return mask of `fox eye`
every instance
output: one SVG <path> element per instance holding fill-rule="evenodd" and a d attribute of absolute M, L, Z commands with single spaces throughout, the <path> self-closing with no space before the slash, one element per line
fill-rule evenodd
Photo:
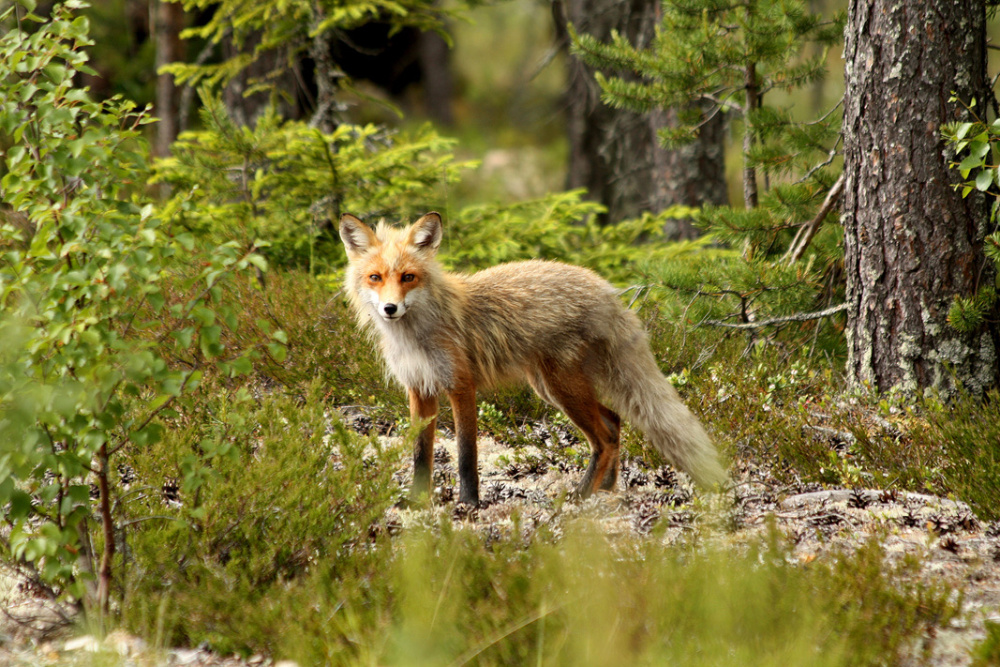
<path fill-rule="evenodd" d="M 412 282 L 416 279 L 416 275 L 411 273 L 404 273 L 401 277 L 401 282 L 407 283 L 408 282 Z"/>
<path fill-rule="evenodd" d="M 381 280 L 381 276 L 378 274 L 371 274 L 369 277 L 369 281 L 374 283 L 382 281 Z"/>

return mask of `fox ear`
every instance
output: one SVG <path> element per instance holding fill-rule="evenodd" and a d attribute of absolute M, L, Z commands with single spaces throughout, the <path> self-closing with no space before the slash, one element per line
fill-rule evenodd
<path fill-rule="evenodd" d="M 341 218 L 339 230 L 340 236 L 349 254 L 356 255 L 366 252 L 371 247 L 377 243 L 376 237 L 373 231 L 358 218 L 350 214 L 343 214 Z"/>
<path fill-rule="evenodd" d="M 441 216 L 436 212 L 429 212 L 412 224 L 409 239 L 411 244 L 419 249 L 427 249 L 435 253 L 440 245 L 443 233 Z"/>

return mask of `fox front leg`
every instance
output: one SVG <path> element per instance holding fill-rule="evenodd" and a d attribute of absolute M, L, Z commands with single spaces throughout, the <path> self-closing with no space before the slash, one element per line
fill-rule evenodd
<path fill-rule="evenodd" d="M 460 485 L 459 502 L 476 505 L 479 501 L 479 488 L 477 438 L 477 412 L 475 387 L 470 383 L 464 383 L 449 394 L 455 424 L 458 450 L 458 473 Z"/>
<path fill-rule="evenodd" d="M 412 491 L 413 500 L 417 500 L 422 495 L 429 495 L 431 490 L 433 458 L 433 450 L 438 404 L 437 397 L 425 397 L 410 388 L 409 392 L 409 400 L 411 420 L 414 424 L 430 418 L 429 422 L 418 435 L 414 447 L 413 457 L 414 463 L 414 473 Z"/>

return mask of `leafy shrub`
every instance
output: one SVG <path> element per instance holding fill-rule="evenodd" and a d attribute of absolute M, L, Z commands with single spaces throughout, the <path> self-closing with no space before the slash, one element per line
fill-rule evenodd
<path fill-rule="evenodd" d="M 164 208 L 167 218 L 216 242 L 262 238 L 269 240 L 268 258 L 278 266 L 326 270 L 344 264 L 337 229 L 341 213 L 349 212 L 366 217 L 381 215 L 414 215 L 443 198 L 443 188 L 457 179 L 459 172 L 470 164 L 455 161 L 451 151 L 455 141 L 443 138 L 427 126 L 410 133 L 397 133 L 371 125 L 341 125 L 328 136 L 302 122 L 284 120 L 271 109 L 250 127 L 236 124 L 218 97 L 203 91 L 202 130 L 183 133 L 172 146 L 172 156 L 158 161 L 154 181 L 169 184 L 174 193 Z"/>
<path fill-rule="evenodd" d="M 118 98 L 98 104 L 73 83 L 77 72 L 92 72 L 86 67 L 87 20 L 72 14 L 79 1 L 57 6 L 48 22 L 23 10 L 24 1 L 0 15 L 0 20 L 18 19 L 18 27 L 0 37 L 0 132 L 14 139 L 4 156 L 7 171 L 2 180 L 2 203 L 9 208 L 0 233 L 0 302 L 5 307 L 0 327 L 6 336 L 0 370 L 0 499 L 10 537 L 0 543 L 3 553 L 35 572 L 45 582 L 78 599 L 96 575 L 97 588 L 89 598 L 108 608 L 118 525 L 108 486 L 115 460 L 130 449 L 151 446 L 163 436 L 162 418 L 184 403 L 207 371 L 236 375 L 247 371 L 267 339 L 234 351 L 225 347 L 224 332 L 238 329 L 237 309 L 222 299 L 222 285 L 248 270 L 267 268 L 255 245 L 228 243 L 203 251 L 192 237 L 164 226 L 154 207 L 141 198 L 146 169 L 144 146 L 139 133 L 148 118 Z M 185 298 L 168 304 L 161 284 L 168 275 L 184 286 Z M 274 330 L 270 351 L 280 358 L 282 333 Z M 22 27 L 24 21 L 41 24 L 29 35 Z M 170 365 L 169 359 L 185 359 L 184 365 Z M 97 502 L 90 501 L 93 483 Z"/>

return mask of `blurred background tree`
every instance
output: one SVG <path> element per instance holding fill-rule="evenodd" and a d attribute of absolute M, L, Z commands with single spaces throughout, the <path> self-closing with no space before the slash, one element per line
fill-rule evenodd
<path fill-rule="evenodd" d="M 566 125 L 568 147 L 567 188 L 586 188 L 590 197 L 607 207 L 602 221 L 613 224 L 648 212 L 657 213 L 674 204 L 693 206 L 728 203 L 724 154 L 726 119 L 725 113 L 715 113 L 702 124 L 694 140 L 683 145 L 666 148 L 657 140 L 658 130 L 678 124 L 678 116 L 673 104 L 653 109 L 605 103 L 595 73 L 611 63 L 572 57 L 567 60 Z M 606 41 L 617 35 L 638 50 L 652 47 L 660 32 L 662 6 L 659 0 L 635 0 L 626 4 L 604 0 L 560 0 L 553 3 L 553 12 L 561 40 L 568 45 L 571 31 L 584 33 L 595 40 Z M 670 230 L 670 237 L 693 238 L 700 234 L 689 219 L 679 219 Z M 627 80 L 636 81 L 642 74 L 629 74 Z"/>

